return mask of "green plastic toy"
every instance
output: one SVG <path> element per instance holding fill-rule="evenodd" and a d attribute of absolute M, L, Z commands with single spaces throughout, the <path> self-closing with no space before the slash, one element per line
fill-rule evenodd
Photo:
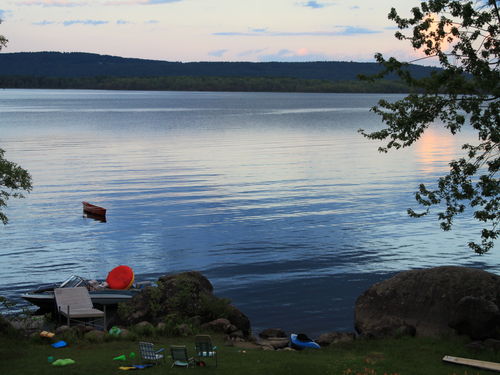
<path fill-rule="evenodd" d="M 112 336 L 118 337 L 121 333 L 121 329 L 115 326 L 114 326 L 109 330 L 109 334 Z"/>
<path fill-rule="evenodd" d="M 125 355 L 122 355 L 118 356 L 112 359 L 115 360 L 120 361 L 124 361 L 126 360 L 126 356 Z"/>
<path fill-rule="evenodd" d="M 76 362 L 73 360 L 68 358 L 66 359 L 59 359 L 53 362 L 52 365 L 55 366 L 64 366 L 73 364 Z"/>

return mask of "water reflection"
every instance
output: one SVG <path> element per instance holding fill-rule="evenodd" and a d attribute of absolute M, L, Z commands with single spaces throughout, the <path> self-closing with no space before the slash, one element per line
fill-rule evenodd
<path fill-rule="evenodd" d="M 431 174 L 437 172 L 441 173 L 447 171 L 449 162 L 458 155 L 458 150 L 461 145 L 457 136 L 450 136 L 450 134 L 444 130 L 435 128 L 429 128 L 421 137 L 416 144 L 416 159 L 419 167 L 424 173 Z"/>
<path fill-rule="evenodd" d="M 94 214 L 89 212 L 83 211 L 83 217 L 86 218 L 92 219 L 92 220 L 104 223 L 107 223 L 106 216 Z"/>

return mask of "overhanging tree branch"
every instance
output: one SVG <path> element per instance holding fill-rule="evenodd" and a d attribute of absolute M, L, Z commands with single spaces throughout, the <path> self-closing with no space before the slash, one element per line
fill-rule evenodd
<path fill-rule="evenodd" d="M 469 246 L 476 252 L 481 254 L 489 251 L 500 234 L 500 183 L 497 176 L 500 165 L 500 79 L 499 75 L 500 43 L 498 37 L 500 30 L 500 19 L 497 1 L 491 0 L 487 3 L 462 0 L 427 0 L 411 10 L 412 18 L 401 18 L 393 7 L 389 14 L 389 19 L 394 20 L 400 30 L 394 36 L 400 40 L 408 40 L 415 49 L 422 51 L 426 56 L 413 61 L 434 57 L 438 58 L 442 69 L 425 78 L 416 79 L 404 68 L 408 65 L 393 58 L 385 59 L 380 53 L 374 57 L 384 68 L 381 73 L 367 79 L 377 79 L 391 73 L 398 75 L 415 92 L 400 100 L 392 103 L 382 100 L 371 110 L 380 116 L 386 127 L 381 130 L 369 133 L 359 130 L 366 138 L 386 141 L 386 145 L 378 150 L 385 152 L 392 148 L 397 149 L 410 146 L 419 139 L 429 126 L 438 120 L 453 134 L 457 134 L 465 125 L 475 130 L 479 141 L 477 145 L 463 145 L 466 156 L 450 162 L 450 172 L 438 180 L 435 188 L 429 189 L 422 183 L 415 195 L 416 200 L 425 210 L 419 214 L 412 209 L 407 210 L 410 216 L 419 217 L 427 215 L 432 207 L 438 208 L 437 217 L 442 230 L 450 230 L 456 217 L 470 208 L 474 218 L 486 225 L 480 233 L 481 243 L 470 242 Z M 411 28 L 409 35 L 403 33 Z"/>
<path fill-rule="evenodd" d="M 8 220 L 7 216 L 2 211 L 7 205 L 7 201 L 11 198 L 24 198 L 23 192 L 30 192 L 32 189 L 31 175 L 25 170 L 18 165 L 5 159 L 4 157 L 5 151 L 0 148 L 0 220 L 3 224 L 7 224 Z M 7 39 L 0 34 L 0 51 L 7 43 Z"/>

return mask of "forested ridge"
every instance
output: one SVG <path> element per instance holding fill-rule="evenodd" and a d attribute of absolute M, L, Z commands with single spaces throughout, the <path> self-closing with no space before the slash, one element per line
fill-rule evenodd
<path fill-rule="evenodd" d="M 172 77 L 89 77 L 71 78 L 49 77 L 19 76 L 0 76 L 0 88 L 76 89 L 123 90 L 148 90 L 191 91 L 263 92 L 312 92 L 325 93 L 332 92 L 401 93 L 408 92 L 408 88 L 399 82 L 388 80 L 375 82 L 349 81 L 334 82 L 326 80 L 290 78 L 256 77 L 190 77 L 186 76 Z"/>
<path fill-rule="evenodd" d="M 300 63 L 278 62 L 255 63 L 249 62 L 173 62 L 120 57 L 85 53 L 37 52 L 25 52 L 21 53 L 0 53 L 0 88 L 61 88 L 94 89 L 149 90 L 241 91 L 314 92 L 407 92 L 406 86 L 396 81 L 396 77 L 389 77 L 381 83 L 360 82 L 357 78 L 358 74 L 370 75 L 378 73 L 382 67 L 375 63 L 341 62 L 304 62 Z M 435 68 L 411 65 L 407 68 L 416 76 L 428 76 Z"/>

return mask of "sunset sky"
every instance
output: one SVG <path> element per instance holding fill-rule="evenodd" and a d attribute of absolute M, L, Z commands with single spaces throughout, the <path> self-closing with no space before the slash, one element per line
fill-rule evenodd
<path fill-rule="evenodd" d="M 373 56 L 378 51 L 407 61 L 419 57 L 407 44 L 394 38 L 395 24 L 387 19 L 387 15 L 393 5 L 404 15 L 408 15 L 411 8 L 419 4 L 420 0 L 310 0 L 81 0 L 3 0 L 0 5 L 0 33 L 9 39 L 9 44 L 1 53 L 33 51 L 87 52 L 119 56 L 174 61 L 322 61 L 328 60 L 355 61 L 374 61 Z"/>

